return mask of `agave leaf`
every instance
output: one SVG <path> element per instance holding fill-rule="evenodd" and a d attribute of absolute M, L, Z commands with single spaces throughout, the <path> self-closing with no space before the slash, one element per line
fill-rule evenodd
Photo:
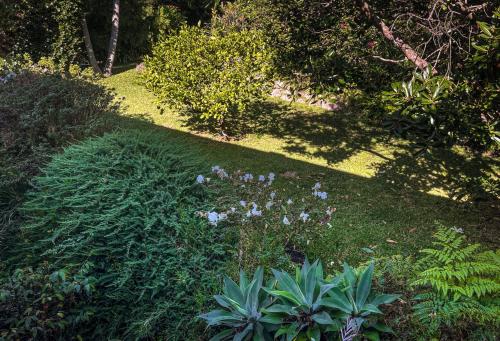
<path fill-rule="evenodd" d="M 263 312 L 268 313 L 288 313 L 294 310 L 294 307 L 290 306 L 291 305 L 274 304 L 268 308 L 263 310 Z"/>
<path fill-rule="evenodd" d="M 283 319 L 280 314 L 276 314 L 270 313 L 272 314 L 267 314 L 259 320 L 259 322 L 264 323 L 279 325 L 283 323 Z"/>
<path fill-rule="evenodd" d="M 379 322 L 378 322 L 372 326 L 372 327 L 381 332 L 385 333 L 389 333 L 394 334 L 394 332 L 392 328 L 383 323 Z"/>
<path fill-rule="evenodd" d="M 240 270 L 239 277 L 240 281 L 240 285 L 239 285 L 241 293 L 245 292 L 245 291 L 249 284 L 248 279 L 246 273 L 242 270 Z"/>
<path fill-rule="evenodd" d="M 361 308 L 361 312 L 365 312 L 372 313 L 382 314 L 382 312 L 379 308 L 374 305 L 370 304 L 366 304 Z"/>
<path fill-rule="evenodd" d="M 225 296 L 221 295 L 214 295 L 214 297 L 218 304 L 225 308 L 230 308 L 231 306 L 232 305 L 228 302 L 226 300 Z"/>
<path fill-rule="evenodd" d="M 324 325 L 329 325 L 334 323 L 333 319 L 331 317 L 327 312 L 323 311 L 319 313 L 317 313 L 311 316 L 312 320 L 313 320 L 319 324 Z"/>
<path fill-rule="evenodd" d="M 269 293 L 274 296 L 286 299 L 299 306 L 301 305 L 301 303 L 291 292 L 282 290 L 268 290 Z"/>
<path fill-rule="evenodd" d="M 246 337 L 246 336 L 250 334 L 254 327 L 254 325 L 252 324 L 248 324 L 244 330 L 234 335 L 233 341 L 241 341 L 245 339 Z"/>
<path fill-rule="evenodd" d="M 356 305 L 358 308 L 364 306 L 367 299 L 370 293 L 371 287 L 372 278 L 374 269 L 374 264 L 372 261 L 369 266 L 365 269 L 359 278 L 359 281 L 357 286 L 356 295 Z"/>
<path fill-rule="evenodd" d="M 259 302 L 259 294 L 261 287 L 261 281 L 259 284 L 258 278 L 254 278 L 251 282 L 247 291 L 246 302 L 245 306 L 246 310 L 252 314 L 253 315 L 257 313 L 257 310 Z"/>
<path fill-rule="evenodd" d="M 277 280 L 279 288 L 282 290 L 285 290 L 293 294 L 295 301 L 300 302 L 297 304 L 306 304 L 307 302 L 300 288 L 296 282 L 292 278 L 289 274 L 285 272 L 281 272 L 274 270 L 272 270 Z"/>
<path fill-rule="evenodd" d="M 316 325 L 312 328 L 308 329 L 307 334 L 309 340 L 312 341 L 320 341 L 321 336 L 321 332 L 319 327 L 320 326 Z"/>
<path fill-rule="evenodd" d="M 224 340 L 228 337 L 233 334 L 233 330 L 231 329 L 227 329 L 217 334 L 210 339 L 210 341 L 220 341 Z"/>
<path fill-rule="evenodd" d="M 389 304 L 393 302 L 400 297 L 400 295 L 386 294 L 382 294 L 378 295 L 369 303 L 376 306 L 383 304 Z"/>
<path fill-rule="evenodd" d="M 356 284 L 356 276 L 353 269 L 346 263 L 344 263 L 343 266 L 344 269 L 343 276 L 347 281 L 350 287 L 349 286 L 348 291 L 349 289 L 352 297 L 353 290 Z"/>
<path fill-rule="evenodd" d="M 310 306 L 313 304 L 314 294 L 316 288 L 318 283 L 317 281 L 316 272 L 316 267 L 317 263 L 315 262 L 309 269 L 304 278 L 304 291 L 307 304 Z"/>
<path fill-rule="evenodd" d="M 224 282 L 224 294 L 229 298 L 237 302 L 240 306 L 244 306 L 245 302 L 245 300 L 242 292 L 237 284 L 230 278 L 226 276 L 225 275 Z"/>
<path fill-rule="evenodd" d="M 220 325 L 220 322 L 225 321 L 223 322 L 230 323 L 240 323 L 243 321 L 243 317 L 235 314 L 231 312 L 220 310 L 214 310 L 210 312 L 209 313 L 200 315 L 199 317 L 206 320 L 209 326 Z"/>
<path fill-rule="evenodd" d="M 353 313 L 354 308 L 343 292 L 338 288 L 334 288 L 329 292 L 329 296 L 321 300 L 321 304 L 325 306 L 339 310 L 349 314 Z"/>
<path fill-rule="evenodd" d="M 313 305 L 313 311 L 314 311 L 319 308 L 320 304 L 321 306 L 321 301 L 325 293 L 326 293 L 330 290 L 338 286 L 338 281 L 335 281 L 330 283 L 322 285 L 321 285 L 319 294 L 318 295 Z"/>

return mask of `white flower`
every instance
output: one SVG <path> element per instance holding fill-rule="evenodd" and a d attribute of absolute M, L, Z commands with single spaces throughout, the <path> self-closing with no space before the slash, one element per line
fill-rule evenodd
<path fill-rule="evenodd" d="M 246 216 L 247 217 L 251 217 L 252 215 L 251 211 L 247 211 Z"/>
<path fill-rule="evenodd" d="M 216 165 L 211 168 L 213 173 L 217 173 L 221 170 L 220 166 Z"/>
<path fill-rule="evenodd" d="M 251 215 L 254 216 L 262 216 L 262 211 L 258 210 L 257 211 L 257 206 L 254 202 L 253 207 L 251 211 Z"/>
<path fill-rule="evenodd" d="M 263 175 L 259 175 L 258 180 L 260 182 L 264 182 L 265 180 L 265 176 Z"/>
<path fill-rule="evenodd" d="M 319 192 L 315 190 L 313 193 L 313 195 L 323 200 L 327 199 L 328 195 L 326 192 Z"/>
<path fill-rule="evenodd" d="M 197 183 L 202 184 L 205 180 L 206 179 L 202 176 L 204 175 L 198 175 L 196 179 L 196 181 Z"/>
<path fill-rule="evenodd" d="M 270 172 L 268 176 L 269 181 L 271 182 L 275 180 L 275 174 L 272 172 Z"/>
<path fill-rule="evenodd" d="M 267 210 L 270 210 L 273 205 L 273 202 L 272 201 L 268 201 L 265 206 Z"/>
<path fill-rule="evenodd" d="M 285 215 L 283 219 L 283 224 L 286 225 L 290 225 L 291 224 L 287 217 Z"/>
<path fill-rule="evenodd" d="M 236 208 L 232 207 L 231 206 L 230 210 L 233 214 L 236 210 Z"/>
<path fill-rule="evenodd" d="M 247 202 L 243 200 L 242 200 L 239 202 L 241 206 L 246 207 L 247 206 Z"/>
<path fill-rule="evenodd" d="M 270 198 L 273 200 L 276 196 L 276 192 L 274 191 L 270 193 Z"/>
<path fill-rule="evenodd" d="M 305 213 L 306 212 L 301 212 L 300 214 L 300 218 L 304 221 L 302 222 L 306 222 L 309 218 L 309 214 Z"/>
<path fill-rule="evenodd" d="M 462 228 L 452 227 L 451 230 L 455 231 L 457 233 L 463 234 L 464 232 Z"/>
<path fill-rule="evenodd" d="M 318 182 L 311 188 L 315 191 L 316 191 L 320 189 L 321 187 L 321 186 L 320 182 Z"/>
<path fill-rule="evenodd" d="M 219 221 L 219 214 L 216 212 L 208 212 L 207 218 L 208 218 L 209 223 L 216 226 L 218 221 Z"/>
<path fill-rule="evenodd" d="M 253 180 L 253 175 L 250 173 L 246 173 L 242 178 L 243 181 L 247 182 Z"/>
<path fill-rule="evenodd" d="M 288 206 L 289 205 L 293 203 L 292 199 L 289 198 L 287 201 Z"/>

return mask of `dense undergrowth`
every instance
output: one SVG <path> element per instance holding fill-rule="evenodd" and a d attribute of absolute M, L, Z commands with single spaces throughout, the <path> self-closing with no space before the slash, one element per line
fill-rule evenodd
<path fill-rule="evenodd" d="M 64 153 L 55 157 L 34 182 L 34 186 L 22 208 L 24 219 L 20 241 L 16 246 L 8 267 L 30 266 L 36 267 L 45 262 L 50 265 L 48 271 L 64 269 L 71 282 L 92 279 L 94 285 L 89 297 L 78 304 L 77 314 L 84 314 L 86 319 L 75 319 L 71 312 L 66 312 L 69 325 L 58 332 L 61 337 L 77 334 L 95 339 L 123 337 L 129 339 L 163 335 L 168 339 L 191 339 L 196 332 L 195 314 L 207 306 L 207 294 L 215 292 L 226 252 L 224 231 L 212 228 L 195 213 L 209 206 L 211 194 L 194 182 L 197 163 L 190 160 L 189 155 L 161 139 L 158 135 L 128 131 L 89 140 L 65 149 Z M 16 323 L 43 324 L 44 315 L 34 310 L 29 317 L 27 311 L 22 312 L 23 319 L 0 329 L 7 328 L 7 337 L 15 336 Z M 15 294 L 3 305 L 15 304 Z"/>
<path fill-rule="evenodd" d="M 23 200 L 23 194 L 29 187 L 29 180 L 39 172 L 39 168 L 50 159 L 51 155 L 71 143 L 92 135 L 99 134 L 110 128 L 109 118 L 118 111 L 112 101 L 113 97 L 107 89 L 78 73 L 64 75 L 47 65 L 40 64 L 16 69 L 12 74 L 17 75 L 14 79 L 0 86 L 0 239 L 0 252 L 6 244 L 5 239 L 15 231 L 19 218 L 16 209 Z"/>

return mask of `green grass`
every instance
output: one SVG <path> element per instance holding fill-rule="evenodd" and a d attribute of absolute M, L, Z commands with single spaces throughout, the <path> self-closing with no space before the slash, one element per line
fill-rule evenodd
<path fill-rule="evenodd" d="M 199 173 L 207 173 L 212 165 L 218 164 L 230 170 L 250 171 L 255 174 L 273 172 L 280 174 L 289 171 L 297 172 L 299 186 L 306 187 L 318 180 L 322 183 L 337 210 L 331 228 L 326 228 L 302 250 L 311 258 L 321 257 L 324 262 L 348 260 L 352 262 L 364 260 L 371 256 L 363 252 L 362 248 L 369 247 L 375 250 L 375 255 L 400 254 L 414 254 L 429 243 L 437 222 L 447 226 L 462 227 L 470 238 L 491 247 L 500 245 L 499 234 L 498 201 L 489 201 L 475 205 L 465 205 L 453 200 L 472 190 L 478 192 L 480 177 L 485 174 L 495 181 L 499 162 L 469 155 L 459 150 L 435 150 L 431 153 L 417 158 L 405 142 L 388 137 L 387 133 L 369 124 L 364 124 L 355 109 L 345 108 L 338 112 L 327 112 L 303 105 L 291 105 L 271 100 L 252 116 L 256 133 L 237 141 L 225 141 L 217 137 L 190 131 L 179 114 L 168 110 L 160 110 L 153 95 L 140 84 L 140 78 L 133 69 L 103 80 L 104 84 L 114 89 L 122 103 L 126 124 L 143 129 L 159 130 L 167 143 L 175 143 L 195 151 L 211 162 Z M 297 181 L 280 177 L 275 186 L 280 190 L 297 185 Z"/>

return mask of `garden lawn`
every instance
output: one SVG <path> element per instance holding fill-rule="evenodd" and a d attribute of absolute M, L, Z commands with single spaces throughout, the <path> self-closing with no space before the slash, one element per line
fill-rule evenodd
<path fill-rule="evenodd" d="M 336 112 L 329 112 L 303 105 L 291 105 L 273 99 L 261 107 L 250 117 L 257 132 L 237 141 L 228 141 L 209 135 L 192 132 L 184 124 L 183 116 L 167 109 L 161 111 L 154 96 L 142 86 L 139 74 L 133 69 L 102 80 L 103 84 L 114 89 L 124 109 L 124 125 L 138 128 L 159 130 L 164 136 L 165 143 L 174 143 L 194 151 L 209 162 L 199 173 L 208 174 L 212 166 L 217 164 L 231 171 L 240 170 L 258 174 L 276 173 L 278 178 L 275 183 L 278 193 L 286 189 L 295 199 L 311 193 L 310 187 L 317 181 L 321 182 L 323 190 L 328 191 L 330 204 L 337 209 L 329 227 L 325 224 L 322 232 L 302 246 L 300 251 L 312 259 L 319 257 L 327 264 L 344 261 L 357 262 L 376 256 L 400 253 L 405 255 L 416 254 L 418 250 L 429 245 L 432 233 L 438 224 L 463 228 L 471 240 L 480 242 L 489 247 L 500 246 L 498 230 L 500 223 L 497 200 L 482 201 L 476 205 L 461 204 L 452 199 L 466 198 L 465 193 L 473 190 L 482 198 L 487 197 L 477 189 L 481 177 L 486 174 L 494 183 L 499 167 L 498 160 L 488 160 L 478 157 L 471 157 L 459 150 L 437 150 L 420 157 L 414 157 L 410 145 L 389 137 L 387 133 L 369 124 L 363 124 L 354 107 L 346 107 Z M 233 192 L 234 202 L 238 202 L 237 192 Z"/>

